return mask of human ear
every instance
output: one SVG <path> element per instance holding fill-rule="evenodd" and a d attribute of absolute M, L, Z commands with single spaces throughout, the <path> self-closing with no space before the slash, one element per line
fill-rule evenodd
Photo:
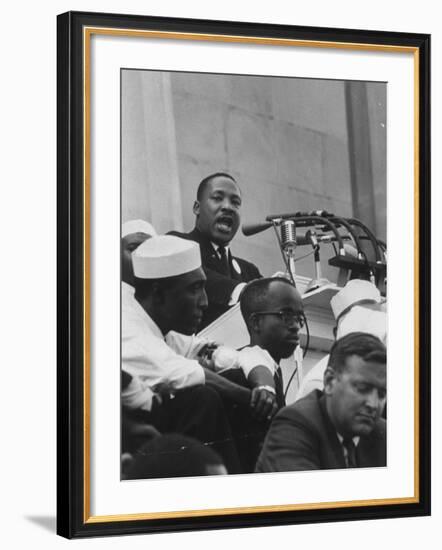
<path fill-rule="evenodd" d="M 198 200 L 195 200 L 193 206 L 193 213 L 197 216 L 199 215 L 200 209 L 200 204 Z"/>
<path fill-rule="evenodd" d="M 336 382 L 337 377 L 336 373 L 333 369 L 332 367 L 328 366 L 325 371 L 324 374 L 324 393 L 329 396 L 332 392 Z"/>
<path fill-rule="evenodd" d="M 253 313 L 252 313 L 249 318 L 249 323 L 248 323 L 250 327 L 255 333 L 259 333 L 260 331 L 260 316 Z"/>

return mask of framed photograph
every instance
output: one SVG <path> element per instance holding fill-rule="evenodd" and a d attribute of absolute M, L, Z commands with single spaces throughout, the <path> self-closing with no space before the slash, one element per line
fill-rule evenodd
<path fill-rule="evenodd" d="M 57 75 L 58 285 L 58 481 L 57 533 L 67 538 L 430 515 L 430 35 L 77 12 L 58 15 Z M 183 280 L 199 273 L 191 294 Z M 315 414 L 327 423 L 327 438 L 318 426 Z M 350 377 L 362 370 L 371 380 Z M 293 332 L 282 339 L 282 326 Z"/>

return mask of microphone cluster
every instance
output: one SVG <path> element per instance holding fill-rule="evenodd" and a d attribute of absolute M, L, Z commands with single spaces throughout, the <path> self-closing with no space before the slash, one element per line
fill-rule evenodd
<path fill-rule="evenodd" d="M 386 244 L 378 240 L 369 228 L 358 219 L 338 216 L 325 210 L 315 210 L 308 212 L 299 212 L 268 215 L 264 221 L 252 224 L 243 225 L 242 231 L 245 236 L 251 236 L 273 227 L 279 230 L 278 238 L 281 249 L 288 258 L 294 259 L 296 247 L 310 245 L 317 251 L 321 243 L 337 243 L 338 249 L 336 256 L 329 261 L 330 265 L 363 271 L 367 271 L 371 274 L 385 275 L 386 267 Z M 369 241 L 374 254 L 374 261 L 369 261 L 361 241 Z M 351 241 L 356 250 L 356 258 L 352 255 L 346 253 L 344 241 Z M 309 228 L 304 234 L 297 234 L 298 228 Z"/>

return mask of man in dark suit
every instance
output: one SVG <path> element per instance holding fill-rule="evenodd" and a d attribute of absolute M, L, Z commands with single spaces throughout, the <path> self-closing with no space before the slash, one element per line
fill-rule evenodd
<path fill-rule="evenodd" d="M 197 197 L 193 206 L 193 211 L 196 217 L 194 229 L 188 233 L 182 233 L 171 230 L 170 234 L 193 240 L 200 244 L 202 263 L 207 279 L 206 288 L 208 299 L 208 307 L 204 315 L 201 328 L 205 327 L 235 304 L 245 283 L 262 276 L 255 265 L 243 259 L 234 257 L 231 252 L 229 246 L 239 227 L 242 199 L 240 190 L 234 178 L 228 174 L 219 172 L 208 176 L 200 182 L 197 192 Z"/>
<path fill-rule="evenodd" d="M 256 467 L 257 472 L 289 471 L 386 466 L 386 422 L 381 416 L 386 402 L 386 348 L 378 338 L 368 333 L 351 333 L 336 341 L 331 350 L 329 363 L 324 376 L 324 392 L 315 390 L 292 405 L 282 409 L 275 418 L 268 433 Z"/>

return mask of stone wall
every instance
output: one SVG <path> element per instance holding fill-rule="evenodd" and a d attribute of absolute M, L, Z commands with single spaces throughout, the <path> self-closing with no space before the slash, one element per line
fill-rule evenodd
<path fill-rule="evenodd" d="M 192 229 L 194 221 L 192 206 L 199 181 L 209 174 L 218 171 L 227 171 L 235 177 L 243 192 L 243 223 L 262 221 L 269 214 L 324 209 L 345 216 L 353 215 L 355 205 L 349 158 L 348 127 L 348 109 L 345 83 L 341 81 L 185 73 L 162 73 L 147 71 L 123 71 L 122 175 L 123 221 L 135 216 L 145 216 L 162 232 L 171 229 Z M 376 230 L 385 231 L 385 84 L 368 83 L 363 86 L 368 123 L 364 140 L 370 143 L 368 159 L 370 166 L 368 181 L 372 185 L 376 217 L 364 221 Z M 256 263 L 266 276 L 283 267 L 273 231 L 269 230 L 258 235 L 246 238 L 239 232 L 232 245 L 233 252 Z M 331 246 L 323 246 L 321 252 L 325 273 L 331 279 L 336 279 L 335 269 L 327 269 L 326 259 L 332 252 Z M 299 262 L 297 273 L 312 276 L 313 263 L 310 257 Z M 300 254 L 310 251 L 300 248 Z"/>

